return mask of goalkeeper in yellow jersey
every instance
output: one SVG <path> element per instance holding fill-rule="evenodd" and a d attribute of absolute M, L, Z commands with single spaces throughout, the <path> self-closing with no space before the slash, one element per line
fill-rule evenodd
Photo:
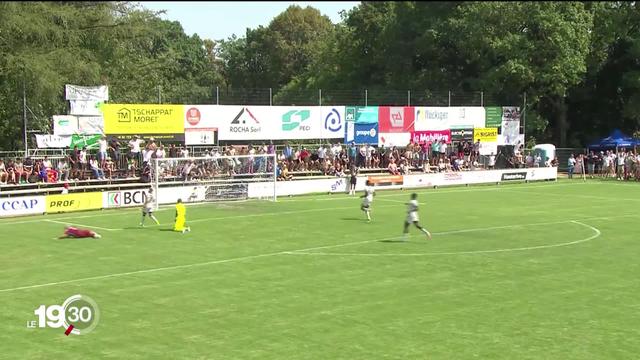
<path fill-rule="evenodd" d="M 174 231 L 176 231 L 184 233 L 190 231 L 190 227 L 186 227 L 185 225 L 186 221 L 186 208 L 181 199 L 178 199 L 177 203 L 176 204 L 176 215 L 175 220 Z"/>

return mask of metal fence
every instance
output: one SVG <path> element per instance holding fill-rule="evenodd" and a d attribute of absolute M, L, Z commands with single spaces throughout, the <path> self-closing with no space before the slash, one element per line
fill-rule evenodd
<path fill-rule="evenodd" d="M 219 105 L 258 105 L 289 106 L 340 105 L 365 106 L 513 106 L 524 106 L 525 94 L 520 94 L 499 98 L 490 94 L 486 94 L 482 91 L 472 92 L 445 90 L 434 91 L 430 90 L 401 90 L 379 89 L 341 90 L 335 89 L 316 89 L 312 90 L 284 91 L 276 92 L 273 88 L 239 89 L 216 87 L 213 94 L 212 103 Z"/>

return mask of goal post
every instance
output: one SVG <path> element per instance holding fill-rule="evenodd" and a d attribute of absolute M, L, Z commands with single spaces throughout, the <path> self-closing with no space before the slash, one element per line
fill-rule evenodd
<path fill-rule="evenodd" d="M 158 158 L 152 159 L 151 174 L 152 187 L 156 196 L 156 208 L 162 203 L 173 203 L 179 198 L 184 202 L 205 202 L 243 200 L 251 198 L 276 201 L 277 159 L 276 154 L 256 154 L 252 155 L 216 156 L 176 158 Z"/>

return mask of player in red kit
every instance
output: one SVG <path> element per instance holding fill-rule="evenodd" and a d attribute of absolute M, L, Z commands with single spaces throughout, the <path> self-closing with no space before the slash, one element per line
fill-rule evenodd
<path fill-rule="evenodd" d="M 101 238 L 101 235 L 93 231 L 85 229 L 80 229 L 70 226 L 66 226 L 65 229 L 64 235 L 60 237 L 61 238 L 59 239 L 72 237 L 73 238 L 85 238 L 90 237 L 97 238 Z"/>

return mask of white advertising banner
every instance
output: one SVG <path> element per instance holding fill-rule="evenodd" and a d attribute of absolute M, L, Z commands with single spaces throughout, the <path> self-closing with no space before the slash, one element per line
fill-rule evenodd
<path fill-rule="evenodd" d="M 557 180 L 557 168 L 531 168 L 529 169 L 491 170 L 483 171 L 469 171 L 442 173 L 402 175 L 402 185 L 386 185 L 379 188 L 388 189 L 415 188 L 426 187 L 458 185 L 520 181 Z M 277 196 L 300 195 L 314 193 L 324 193 L 347 192 L 347 179 L 337 178 L 333 179 L 298 180 L 275 183 Z M 267 197 L 273 195 L 273 184 L 265 182 L 249 183 L 248 194 L 249 198 Z M 359 176 L 356 185 L 356 190 L 360 191 L 364 189 L 368 176 Z"/>
<path fill-rule="evenodd" d="M 128 190 L 106 191 L 102 193 L 103 197 L 103 208 L 110 208 L 127 207 L 140 206 L 144 205 L 147 195 L 147 189 L 135 189 L 133 190 Z"/>
<path fill-rule="evenodd" d="M 98 106 L 102 103 L 102 101 L 88 100 L 89 101 L 83 100 L 70 100 L 70 114 L 73 115 L 101 116 L 102 114 Z"/>
<path fill-rule="evenodd" d="M 96 101 L 104 101 L 108 100 L 108 86 L 97 86 L 91 87 L 72 85 L 67 84 L 65 87 L 65 99 L 68 100 Z"/>
<path fill-rule="evenodd" d="M 78 133 L 78 120 L 76 116 L 70 115 L 53 115 L 53 129 L 55 135 L 72 135 Z"/>
<path fill-rule="evenodd" d="M 104 134 L 104 118 L 101 116 L 78 116 L 78 133 L 85 135 L 95 135 Z"/>
<path fill-rule="evenodd" d="M 490 154 L 496 155 L 497 153 L 498 147 L 498 143 L 496 142 L 481 142 L 480 145 L 479 151 L 480 155 L 492 155 Z"/>
<path fill-rule="evenodd" d="M 0 198 L 0 217 L 34 214 L 44 214 L 46 207 L 45 196 L 33 196 L 29 197 L 22 197 Z"/>
<path fill-rule="evenodd" d="M 485 125 L 485 111 L 484 107 L 415 107 L 415 131 L 446 130 L 453 128 L 469 127 L 478 128 L 483 128 Z"/>
<path fill-rule="evenodd" d="M 182 187 L 177 187 L 159 188 L 158 191 L 157 200 L 159 204 L 175 204 L 179 198 L 185 203 L 201 202 L 205 200 L 205 196 L 207 188 L 206 186 L 186 186 Z"/>
<path fill-rule="evenodd" d="M 401 146 L 403 147 L 409 144 L 411 140 L 411 133 L 378 133 L 378 146 L 390 147 L 397 146 L 395 147 Z"/>
<path fill-rule="evenodd" d="M 275 140 L 298 139 L 321 139 L 344 138 L 344 107 L 340 106 L 334 107 L 304 106 L 297 107 L 287 106 L 216 106 L 215 113 L 212 117 L 217 124 L 220 140 Z"/>
<path fill-rule="evenodd" d="M 68 135 L 35 135 L 36 139 L 37 147 L 40 148 L 69 148 L 71 144 L 72 136 Z"/>
<path fill-rule="evenodd" d="M 185 129 L 185 145 L 215 145 L 215 135 L 216 129 L 208 129 Z"/>

